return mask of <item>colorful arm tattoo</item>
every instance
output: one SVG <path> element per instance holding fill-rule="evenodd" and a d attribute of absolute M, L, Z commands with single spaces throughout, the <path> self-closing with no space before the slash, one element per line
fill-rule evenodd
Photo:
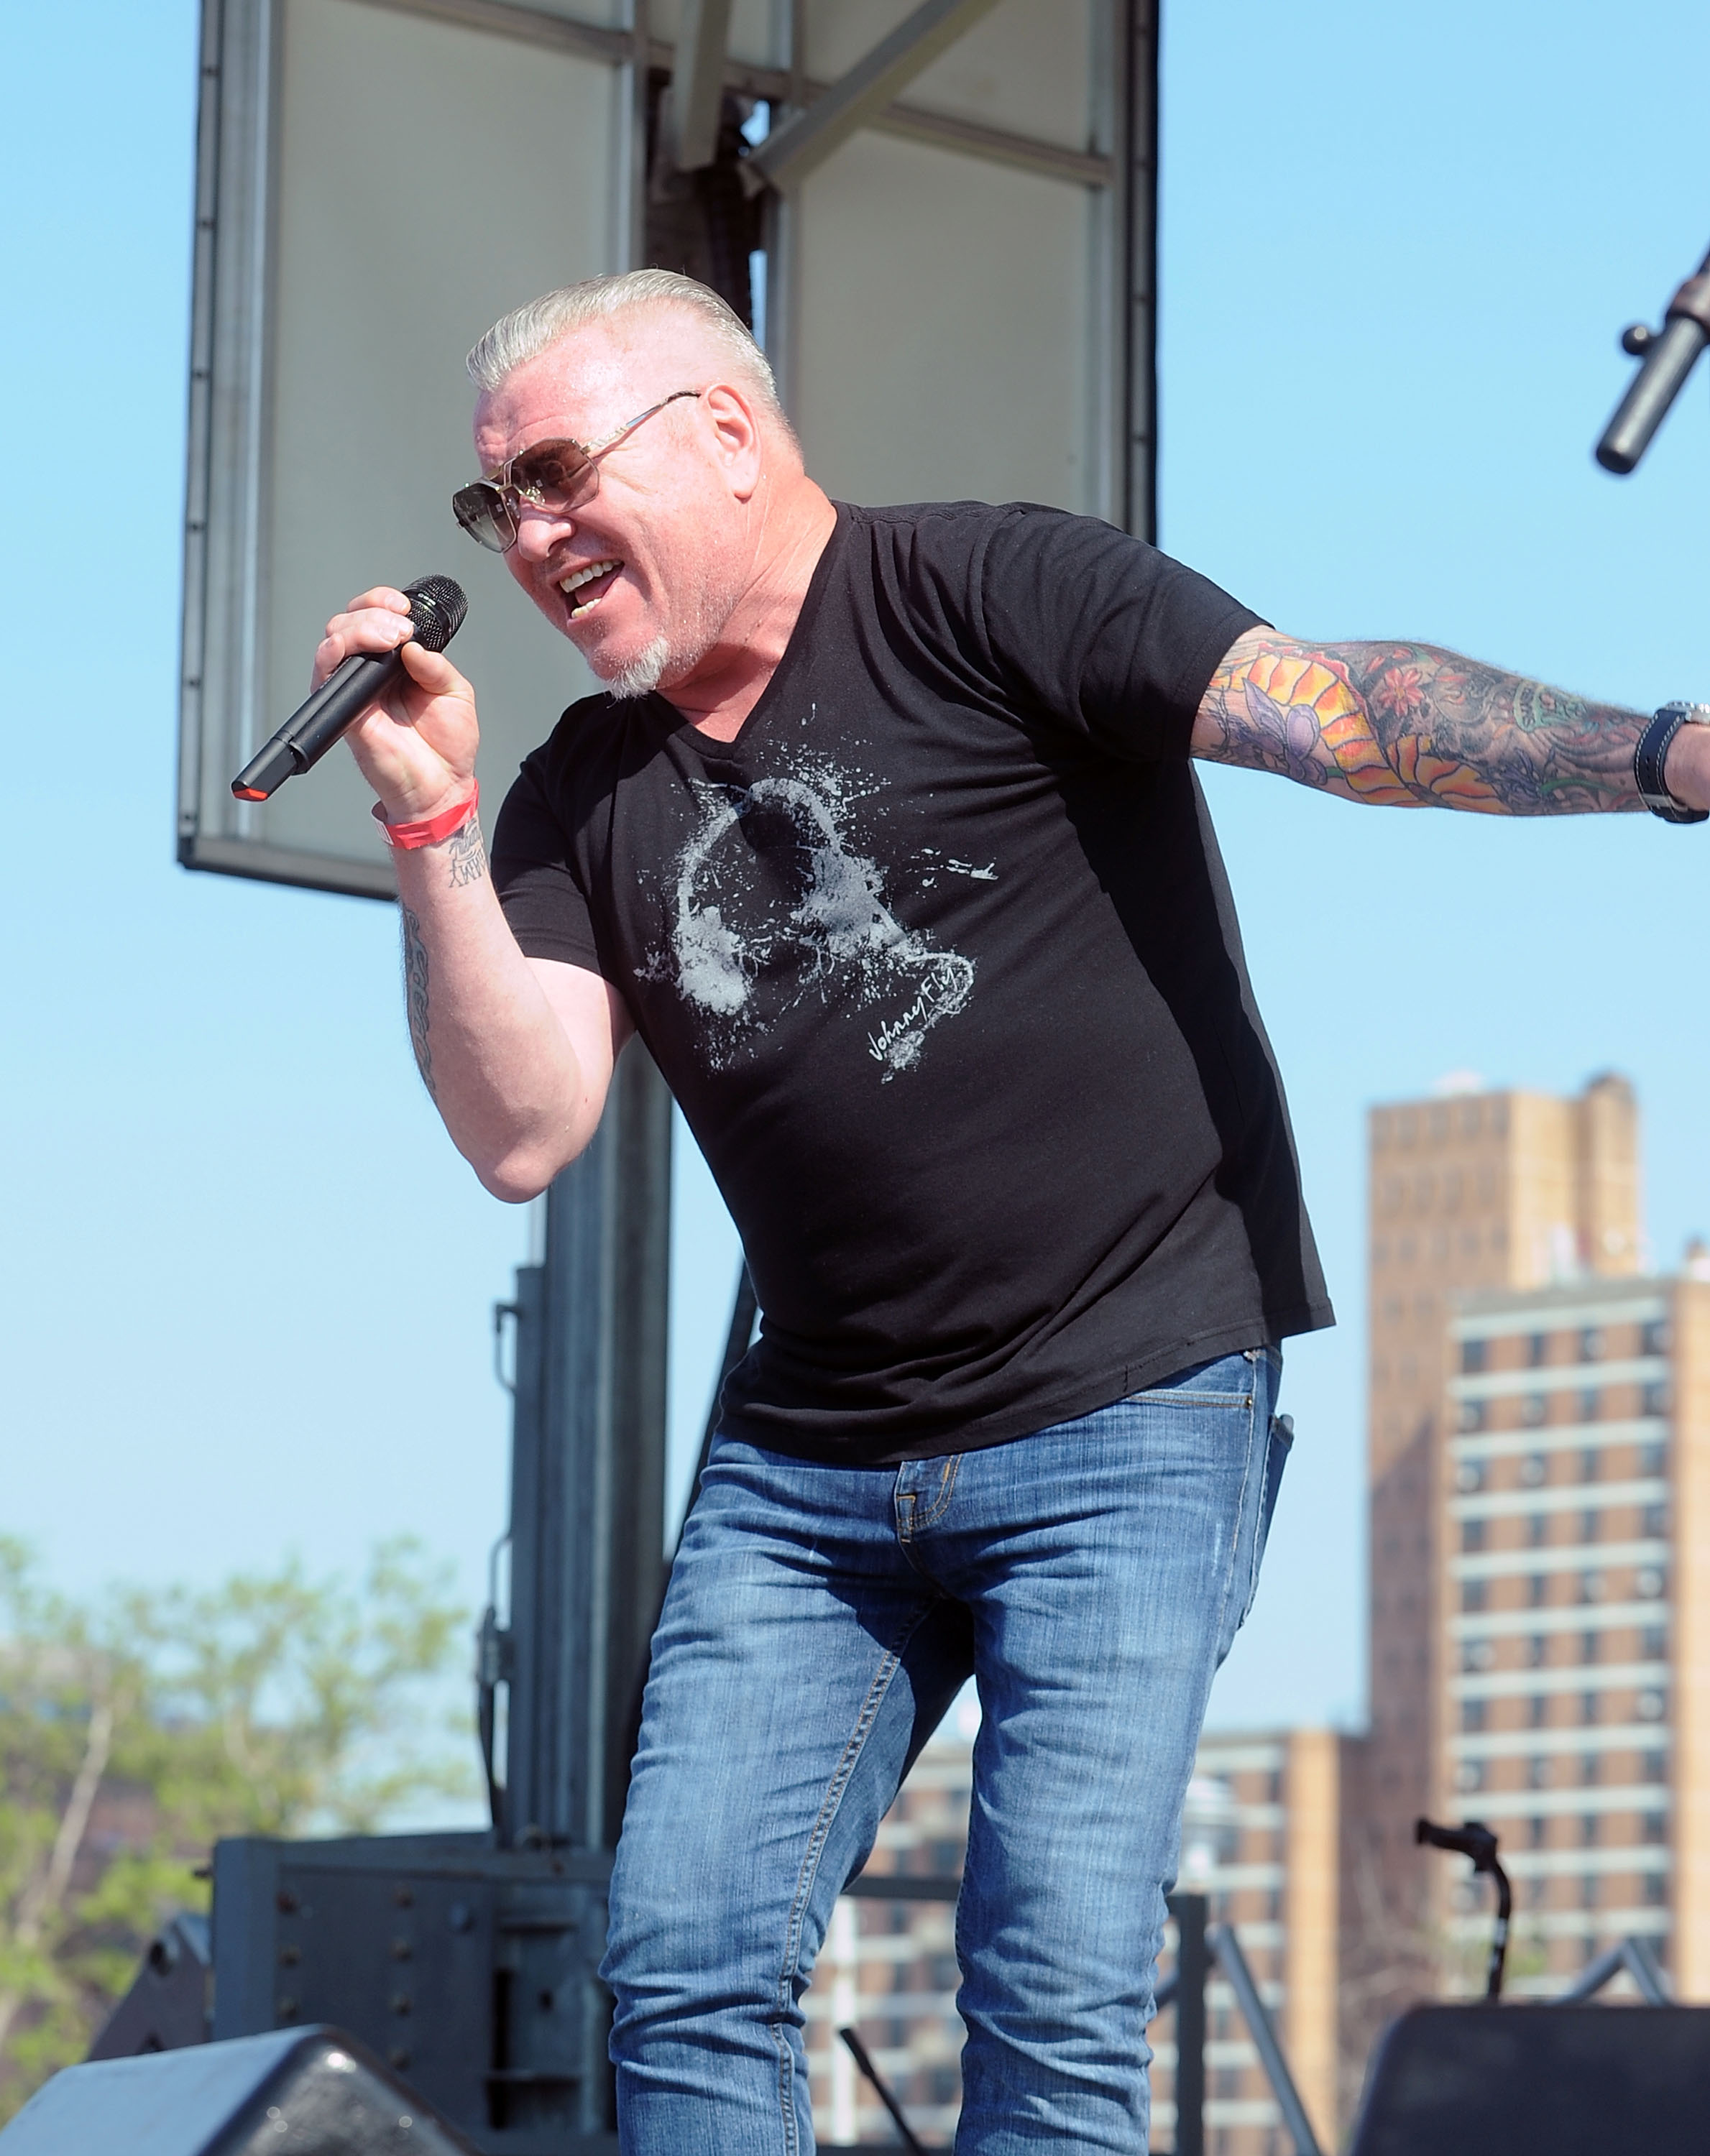
<path fill-rule="evenodd" d="M 1260 629 L 1240 638 L 1214 675 L 1199 708 L 1192 740 L 1194 752 L 1212 760 L 1281 773 L 1308 785 L 1379 805 L 1431 805 L 1502 814 L 1565 814 L 1641 808 L 1631 771 L 1635 744 L 1649 716 L 1589 702 L 1440 649 L 1420 644 L 1370 642 L 1310 644 Z"/>

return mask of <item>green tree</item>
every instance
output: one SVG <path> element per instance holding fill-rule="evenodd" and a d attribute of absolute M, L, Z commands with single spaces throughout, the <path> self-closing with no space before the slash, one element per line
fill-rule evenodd
<path fill-rule="evenodd" d="M 172 1910 L 207 1907 L 206 1863 L 214 1840 L 234 1833 L 370 1832 L 433 1798 L 468 1797 L 476 1786 L 466 1719 L 444 1712 L 443 1681 L 461 1654 L 465 1614 L 449 1599 L 449 1573 L 406 1538 L 378 1546 L 361 1588 L 309 1578 L 295 1560 L 273 1574 L 234 1576 L 212 1590 L 121 1589 L 89 1606 L 50 1591 L 23 1544 L 0 1536 L 0 2120 L 55 2069 L 79 2057 L 129 1981 L 145 1943 Z M 105 1813 L 114 1822 L 96 1840 L 90 1829 Z"/>

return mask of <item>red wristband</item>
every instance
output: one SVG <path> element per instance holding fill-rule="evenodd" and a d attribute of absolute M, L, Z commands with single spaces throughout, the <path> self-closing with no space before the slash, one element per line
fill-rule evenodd
<path fill-rule="evenodd" d="M 387 823 L 383 806 L 377 802 L 371 811 L 388 846 L 395 850 L 413 850 L 439 844 L 455 833 L 478 812 L 479 785 L 476 782 L 469 798 L 432 819 L 396 824 Z"/>

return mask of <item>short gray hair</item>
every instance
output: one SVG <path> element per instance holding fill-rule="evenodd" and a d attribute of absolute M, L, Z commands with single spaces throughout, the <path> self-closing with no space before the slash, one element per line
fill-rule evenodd
<path fill-rule="evenodd" d="M 598 276 L 549 292 L 503 316 L 478 341 L 466 357 L 469 373 L 484 393 L 496 391 L 511 373 L 583 327 L 642 308 L 666 307 L 694 316 L 727 354 L 734 373 L 753 393 L 763 410 L 793 437 L 770 365 L 748 329 L 727 302 L 704 283 L 672 271 L 650 268 Z"/>

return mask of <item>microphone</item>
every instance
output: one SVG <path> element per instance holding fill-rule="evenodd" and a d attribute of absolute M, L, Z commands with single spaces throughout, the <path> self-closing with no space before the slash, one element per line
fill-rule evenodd
<path fill-rule="evenodd" d="M 1680 287 L 1666 309 L 1663 328 L 1658 332 L 1642 323 L 1630 326 L 1620 337 L 1623 349 L 1644 362 L 1597 444 L 1594 454 L 1600 466 L 1622 476 L 1635 470 L 1710 337 L 1710 253 L 1696 273 Z"/>
<path fill-rule="evenodd" d="M 231 792 L 238 800 L 265 801 L 290 778 L 308 770 L 330 749 L 353 721 L 405 674 L 399 649 L 387 653 L 352 653 L 285 722 L 232 782 Z M 432 652 L 442 651 L 462 624 L 467 611 L 467 596 L 454 578 L 429 575 L 404 588 L 414 626 L 413 640 Z"/>

